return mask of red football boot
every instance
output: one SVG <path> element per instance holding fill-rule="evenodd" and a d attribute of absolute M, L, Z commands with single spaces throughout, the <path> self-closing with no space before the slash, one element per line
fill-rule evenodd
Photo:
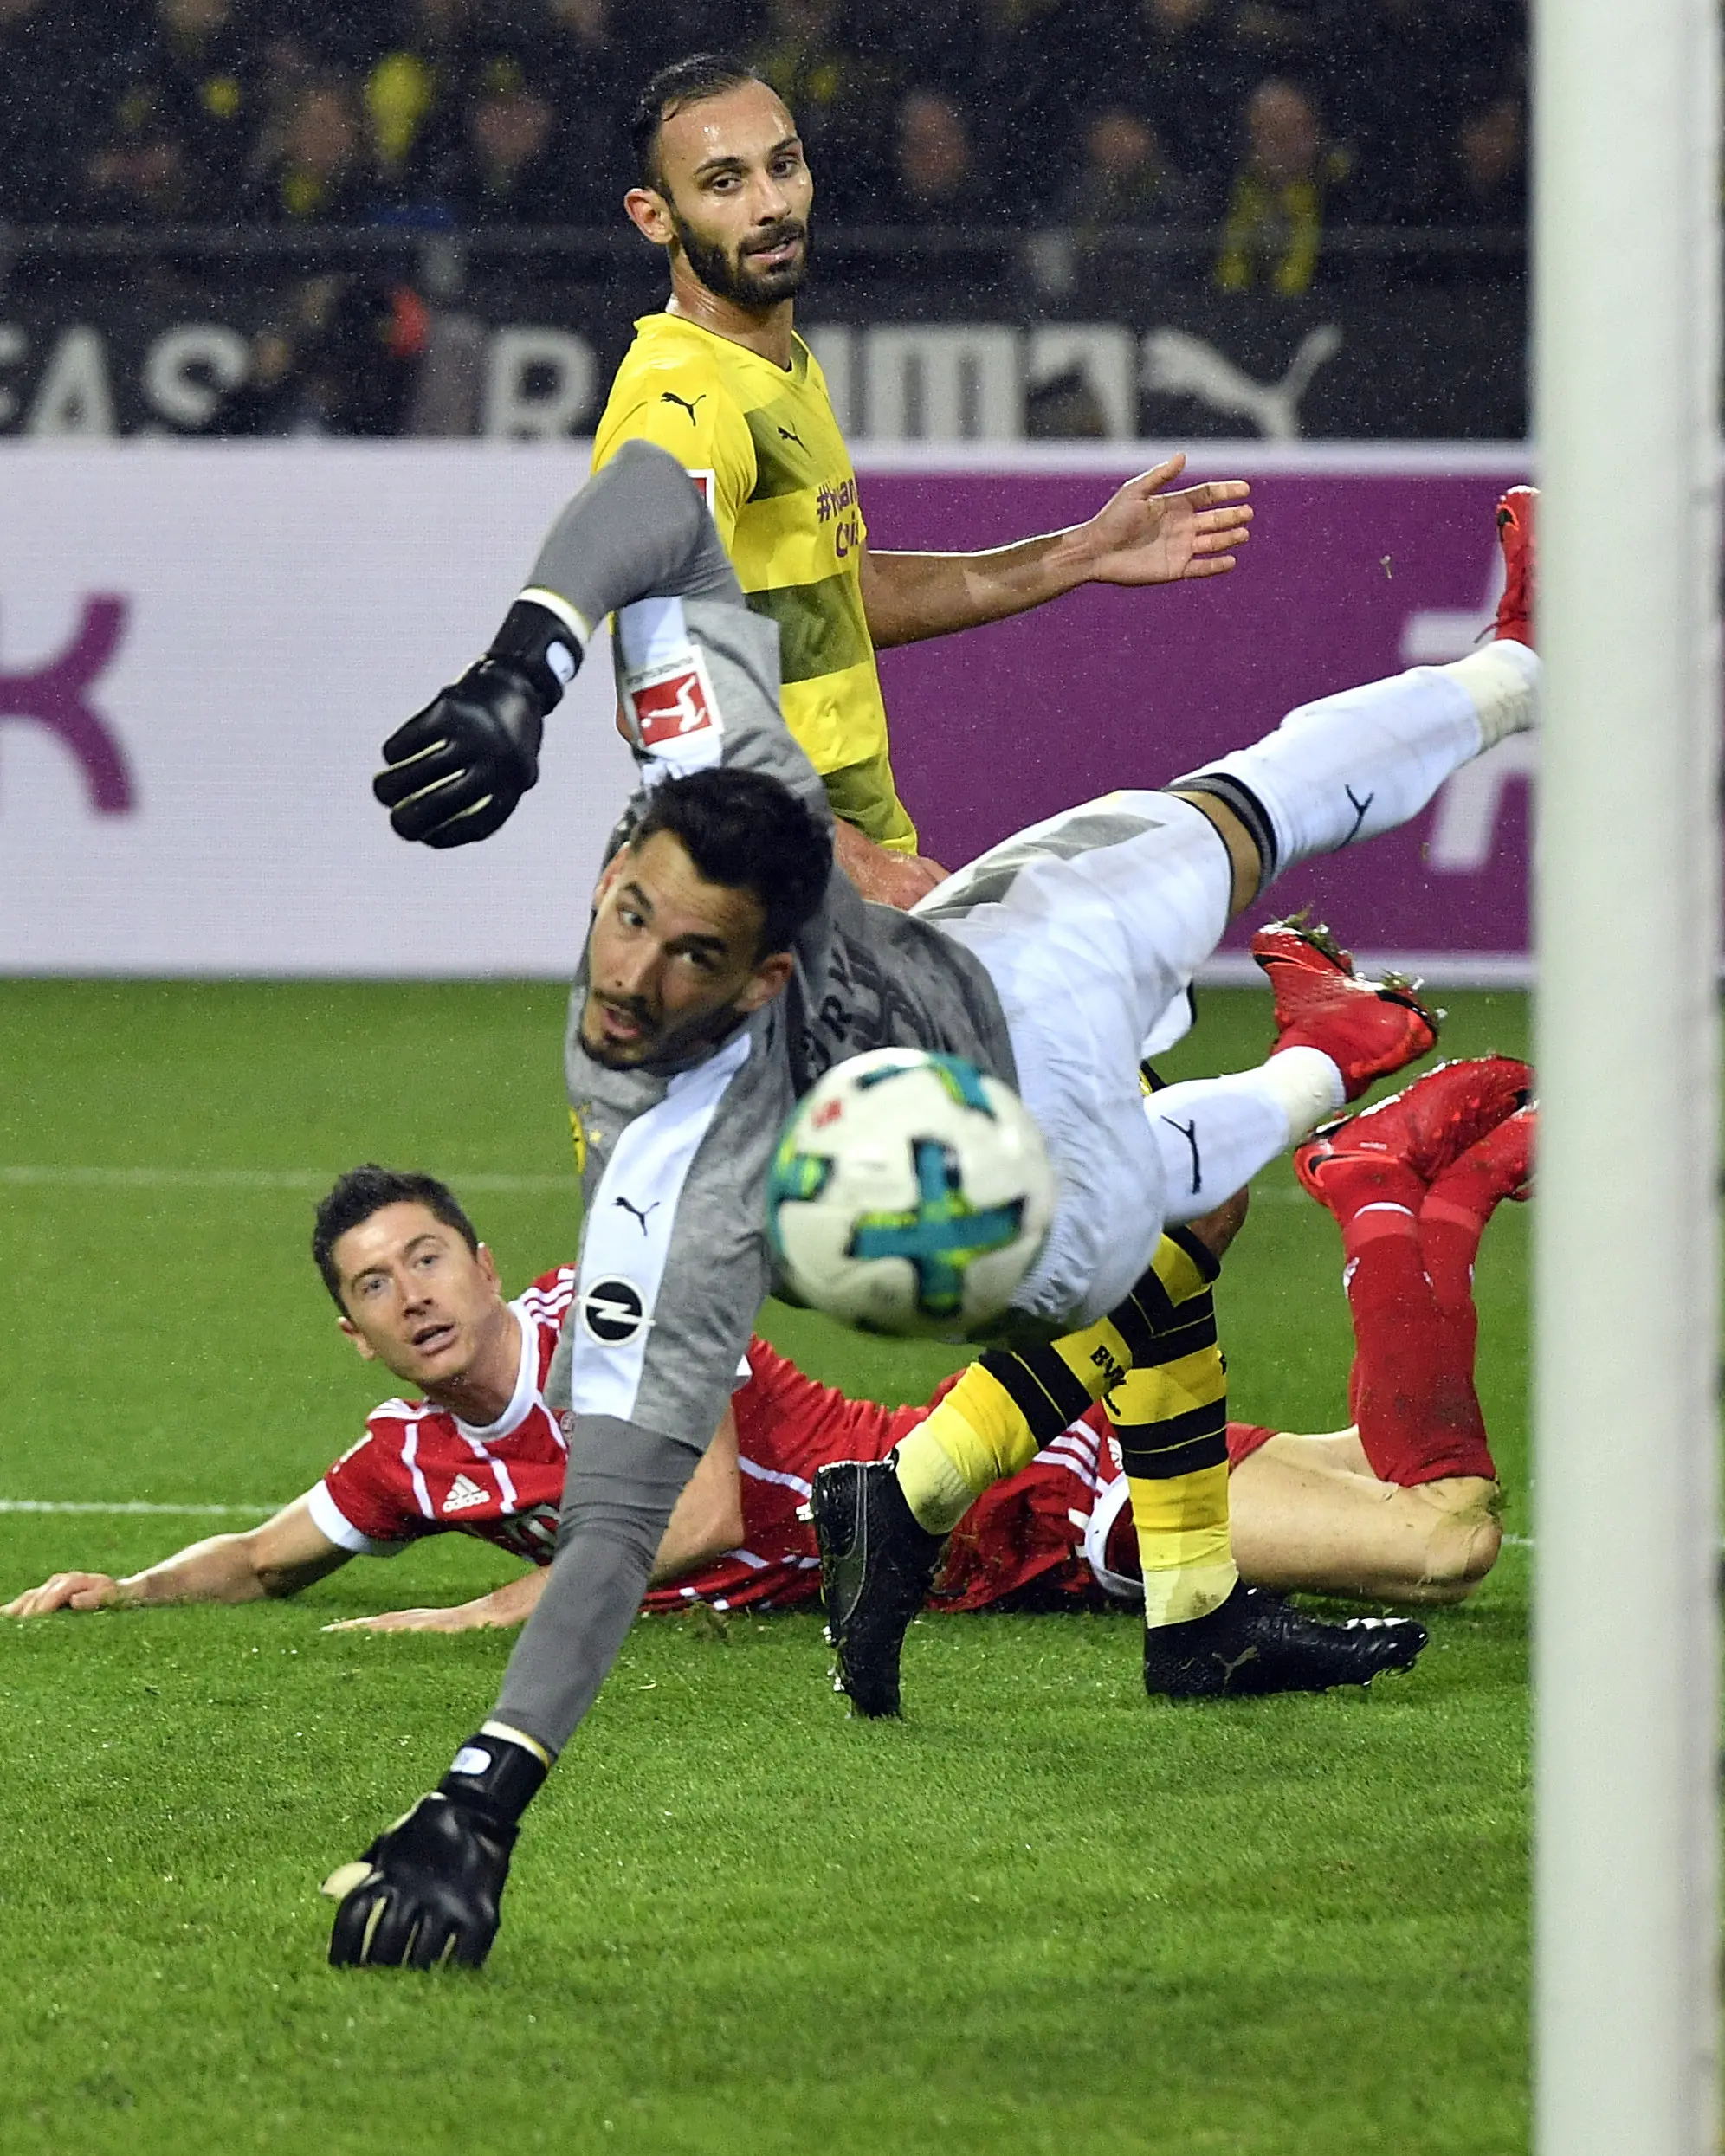
<path fill-rule="evenodd" d="M 1462 1198 L 1484 1218 L 1502 1198 L 1522 1204 L 1531 1196 L 1538 1115 L 1537 1104 L 1529 1101 L 1459 1154 L 1433 1183 L 1434 1192 Z"/>
<path fill-rule="evenodd" d="M 1496 507 L 1497 533 L 1504 560 L 1505 587 L 1498 605 L 1493 629 L 1493 640 L 1508 638 L 1534 649 L 1533 622 L 1536 575 L 1535 524 L 1538 489 L 1519 485 L 1502 494 Z"/>
<path fill-rule="evenodd" d="M 1387 1148 L 1348 1146 L 1354 1118 L 1326 1125 L 1294 1151 L 1293 1159 L 1297 1179 L 1303 1189 L 1344 1226 L 1362 1206 L 1394 1204 L 1405 1213 L 1412 1229 L 1425 1194 L 1425 1185 L 1407 1164 Z"/>
<path fill-rule="evenodd" d="M 1367 1156 L 1399 1161 L 1427 1185 L 1470 1149 L 1476 1146 L 1528 1101 L 1533 1080 L 1530 1067 L 1515 1058 L 1492 1056 L 1440 1063 L 1399 1093 L 1342 1123 L 1328 1125 L 1296 1155 L 1296 1170 L 1305 1188 L 1318 1196 L 1312 1172 L 1323 1159 Z"/>
<path fill-rule="evenodd" d="M 1309 908 L 1303 908 L 1285 919 L 1265 924 L 1252 935 L 1250 948 L 1254 959 L 1273 979 L 1275 969 L 1287 965 L 1308 971 L 1337 971 L 1351 977 L 1354 970 L 1352 954 L 1341 948 L 1325 924 L 1312 924 Z"/>
<path fill-rule="evenodd" d="M 1261 929 L 1252 940 L 1252 954 L 1271 981 L 1277 1037 L 1272 1054 L 1297 1045 L 1316 1048 L 1336 1062 L 1348 1101 L 1358 1099 L 1375 1080 L 1399 1070 L 1435 1045 L 1441 1013 L 1431 1012 L 1417 999 L 1417 984 L 1392 975 L 1378 983 L 1354 976 L 1352 959 L 1325 931 L 1308 928 L 1296 918 Z"/>

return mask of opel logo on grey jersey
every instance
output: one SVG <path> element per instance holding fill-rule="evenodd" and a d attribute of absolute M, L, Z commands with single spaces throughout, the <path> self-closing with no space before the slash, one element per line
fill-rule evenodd
<path fill-rule="evenodd" d="M 645 1301 L 639 1288 L 632 1281 L 620 1275 L 609 1275 L 594 1281 L 580 1298 L 581 1319 L 590 1336 L 604 1346 L 624 1346 L 636 1336 L 647 1322 Z"/>

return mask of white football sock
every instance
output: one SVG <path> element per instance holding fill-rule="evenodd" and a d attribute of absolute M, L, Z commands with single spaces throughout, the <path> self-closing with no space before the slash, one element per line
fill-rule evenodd
<path fill-rule="evenodd" d="M 1511 734 L 1529 728 L 1533 723 L 1541 670 L 1536 653 L 1513 639 L 1499 638 L 1440 669 L 1463 686 L 1474 701 L 1481 723 L 1483 751 Z"/>
<path fill-rule="evenodd" d="M 1162 1159 L 1166 1180 L 1166 1220 L 1175 1223 L 1193 1219 L 1212 1210 L 1246 1185 L 1257 1172 L 1346 1104 L 1342 1079 L 1333 1060 L 1316 1049 L 1297 1047 L 1276 1054 L 1257 1069 L 1173 1085 L 1146 1097 L 1145 1112 Z"/>
<path fill-rule="evenodd" d="M 1502 639 L 1449 666 L 1418 668 L 1300 707 L 1259 743 L 1222 758 L 1205 770 L 1230 776 L 1251 792 L 1270 819 L 1277 852 L 1276 870 L 1399 827 L 1419 812 L 1451 773 L 1504 736 L 1532 725 L 1540 661 L 1526 646 Z M 1204 778 L 1202 771 L 1173 783 L 1176 791 Z"/>
<path fill-rule="evenodd" d="M 1316 1048 L 1296 1046 L 1275 1051 L 1262 1067 L 1242 1075 L 1255 1081 L 1282 1107 L 1289 1124 L 1289 1145 L 1301 1144 L 1320 1124 L 1340 1113 L 1347 1104 L 1346 1087 L 1339 1067 L 1330 1056 Z"/>

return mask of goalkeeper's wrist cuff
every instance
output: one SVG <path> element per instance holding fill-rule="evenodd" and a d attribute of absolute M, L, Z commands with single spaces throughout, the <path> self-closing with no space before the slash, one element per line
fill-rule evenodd
<path fill-rule="evenodd" d="M 528 681 L 541 701 L 541 716 L 552 710 L 579 668 L 591 631 L 577 610 L 555 593 L 532 586 L 516 598 L 487 653 L 488 659 L 514 669 Z"/>
<path fill-rule="evenodd" d="M 437 1794 L 481 1813 L 495 1825 L 514 1828 L 546 1778 L 552 1756 L 527 1735 L 489 1723 L 459 1747 L 449 1770 L 437 1785 Z"/>

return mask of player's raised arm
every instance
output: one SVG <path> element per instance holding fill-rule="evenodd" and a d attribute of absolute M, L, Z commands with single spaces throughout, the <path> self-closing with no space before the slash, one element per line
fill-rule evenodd
<path fill-rule="evenodd" d="M 1185 456 L 1179 454 L 1123 484 L 1095 515 L 1082 525 L 992 550 L 971 553 L 868 552 L 862 565 L 862 590 L 870 636 L 881 649 L 994 622 L 1034 608 L 1090 582 L 1140 587 L 1215 577 L 1235 568 L 1237 550 L 1250 537 L 1249 483 L 1240 480 L 1211 481 L 1179 491 L 1167 491 L 1184 469 Z"/>
<path fill-rule="evenodd" d="M 529 578 L 483 657 L 388 739 L 374 791 L 399 836 L 440 849 L 476 842 L 498 829 L 536 780 L 543 722 L 576 675 L 596 625 L 607 615 L 643 598 L 709 603 L 746 615 L 741 591 L 694 484 L 669 455 L 646 443 L 630 442 L 573 498 L 551 530 Z M 663 717 L 673 733 L 685 715 L 672 701 Z"/>
<path fill-rule="evenodd" d="M 294 1594 L 346 1562 L 352 1553 L 329 1540 L 311 1519 L 307 1498 L 301 1497 L 254 1530 L 205 1538 L 140 1572 L 121 1578 L 81 1572 L 58 1572 L 42 1585 L 12 1599 L 0 1614 L 22 1619 L 64 1610 L 82 1613 L 99 1610 L 194 1602 L 237 1603 Z"/>

